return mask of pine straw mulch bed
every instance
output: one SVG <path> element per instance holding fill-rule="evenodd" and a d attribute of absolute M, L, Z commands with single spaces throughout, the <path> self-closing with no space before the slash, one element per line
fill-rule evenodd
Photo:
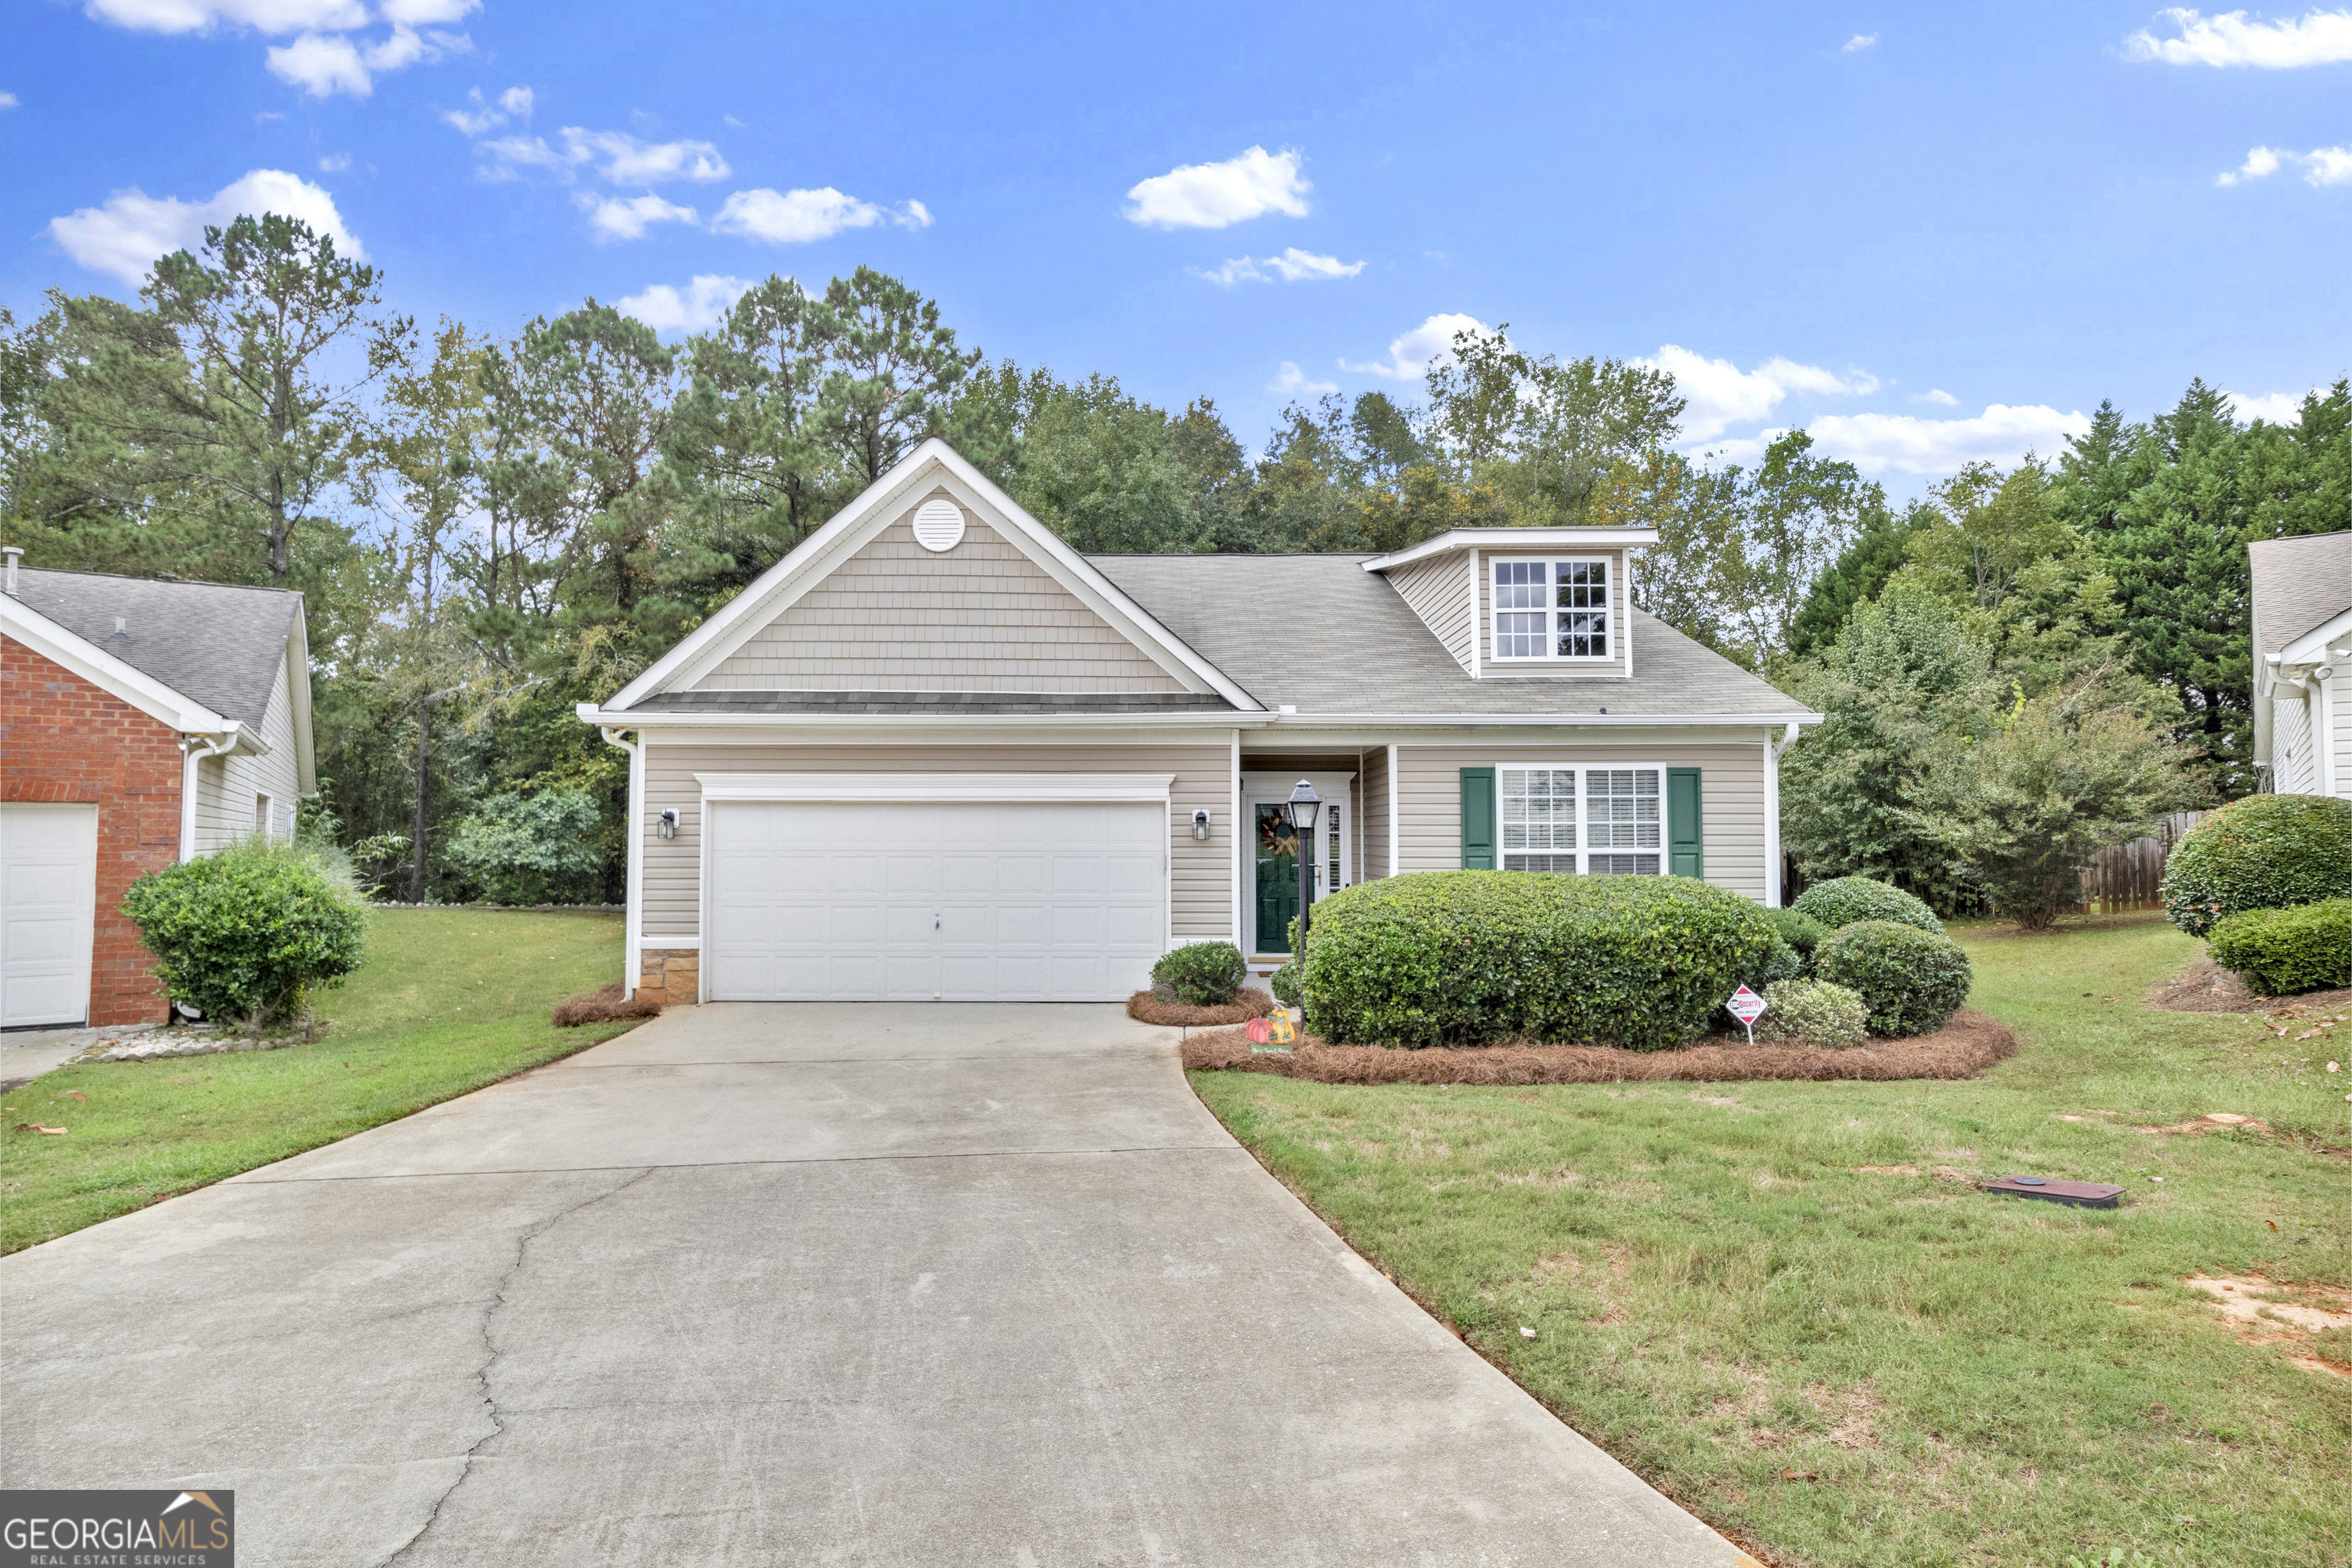
<path fill-rule="evenodd" d="M 625 997 L 625 987 L 616 981 L 605 986 L 591 996 L 568 1000 L 556 1005 L 550 1022 L 557 1027 L 572 1027 L 594 1023 L 657 1016 L 662 1007 L 646 998 Z"/>
<path fill-rule="evenodd" d="M 1150 989 L 1132 993 L 1127 1004 L 1128 1016 L 1140 1022 L 1154 1026 L 1192 1027 L 1244 1024 L 1253 1019 L 1271 1015 L 1276 1005 L 1271 994 L 1244 986 L 1232 1002 L 1219 1006 L 1192 1005 L 1160 996 Z"/>
<path fill-rule="evenodd" d="M 1506 1044 L 1477 1047 L 1411 1049 L 1330 1045 L 1307 1034 L 1290 1052 L 1254 1050 L 1243 1028 L 1229 1028 L 1191 1037 L 1181 1046 L 1185 1069 L 1255 1071 L 1326 1083 L 1365 1084 L 1400 1083 L 1504 1086 L 1658 1080 L 1693 1081 L 1967 1079 L 2015 1054 L 2020 1045 L 2012 1030 L 1980 1012 L 1962 1008 L 1940 1031 L 1839 1050 L 1786 1045 L 1712 1043 L 1648 1053 L 1603 1047 Z"/>

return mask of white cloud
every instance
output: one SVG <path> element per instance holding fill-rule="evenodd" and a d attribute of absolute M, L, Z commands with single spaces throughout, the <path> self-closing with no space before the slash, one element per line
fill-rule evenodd
<path fill-rule="evenodd" d="M 1295 362 L 1284 361 L 1267 390 L 1290 398 L 1337 393 L 1339 389 L 1338 383 L 1310 379 Z"/>
<path fill-rule="evenodd" d="M 649 225 L 668 222 L 694 223 L 698 216 L 693 208 L 673 204 L 650 192 L 632 198 L 608 197 L 600 199 L 583 193 L 575 197 L 575 204 L 590 214 L 591 226 L 599 241 L 631 240 L 643 237 Z"/>
<path fill-rule="evenodd" d="M 536 100 L 532 89 L 526 86 L 514 86 L 500 94 L 495 103 L 487 100 L 478 89 L 468 89 L 467 100 L 471 107 L 442 111 L 441 119 L 471 139 L 507 123 L 511 119 L 529 120 Z"/>
<path fill-rule="evenodd" d="M 652 285 L 642 292 L 618 300 L 616 308 L 658 331 L 704 331 L 722 321 L 741 295 L 752 286 L 748 280 L 723 275 L 696 275 L 684 290 L 667 284 Z"/>
<path fill-rule="evenodd" d="M 89 0 L 85 10 L 93 19 L 132 29 L 173 34 L 210 30 L 222 25 L 252 28 L 268 35 L 315 30 L 343 31 L 365 26 L 369 15 L 358 0 Z"/>
<path fill-rule="evenodd" d="M 725 178 L 731 171 L 714 143 L 688 139 L 650 143 L 625 132 L 591 131 L 579 127 L 563 127 L 559 133 L 562 148 L 552 147 L 543 137 L 515 135 L 482 143 L 480 151 L 492 162 L 482 170 L 488 179 L 510 178 L 521 167 L 544 167 L 567 178 L 579 168 L 594 163 L 601 177 L 614 184 L 650 184 L 670 180 L 706 182 Z M 446 114 L 443 117 L 464 131 L 467 127 Z M 501 105 L 519 89 L 512 89 L 501 98 Z"/>
<path fill-rule="evenodd" d="M 331 174 L 345 172 L 352 166 L 352 159 L 347 153 L 322 156 L 318 161 L 318 168 L 321 173 Z"/>
<path fill-rule="evenodd" d="M 1949 407 L 1958 405 L 1958 400 L 1954 395 L 1937 387 L 1915 396 L 1913 400 Z"/>
<path fill-rule="evenodd" d="M 1335 256 L 1319 256 L 1291 247 L 1278 255 L 1258 259 L 1245 256 L 1225 261 L 1217 268 L 1199 274 L 1205 279 L 1228 286 L 1241 281 L 1287 282 L 1351 278 L 1362 273 L 1367 262 L 1342 263 Z"/>
<path fill-rule="evenodd" d="M 911 229 L 928 227 L 934 220 L 922 203 L 910 200 L 894 212 L 828 187 L 812 190 L 799 189 L 780 193 L 768 187 L 740 191 L 730 195 L 712 222 L 713 230 L 772 244 L 805 243 L 822 240 L 845 229 L 871 227 L 887 223 Z"/>
<path fill-rule="evenodd" d="M 381 14 L 383 20 L 398 26 L 417 27 L 453 24 L 479 9 L 480 0 L 383 0 Z"/>
<path fill-rule="evenodd" d="M 1474 317 L 1461 313 L 1434 314 L 1389 345 L 1390 361 L 1352 363 L 1343 359 L 1338 362 L 1344 371 L 1398 380 L 1419 380 L 1432 364 L 1451 359 L 1453 340 L 1460 332 L 1468 331 L 1483 336 L 1490 331 Z"/>
<path fill-rule="evenodd" d="M 2232 401 L 2237 417 L 2249 422 L 2259 419 L 2276 425 L 2298 425 L 2305 394 L 2285 392 L 2257 395 L 2229 392 L 2224 395 Z M 2314 392 L 2324 394 L 2324 389 L 2313 388 Z"/>
<path fill-rule="evenodd" d="M 13 92 L 0 91 L 0 110 L 11 110 L 19 106 L 19 100 Z"/>
<path fill-rule="evenodd" d="M 1146 226 L 1221 228 L 1275 211 L 1299 217 L 1308 211 L 1305 198 L 1312 187 L 1300 174 L 1301 155 L 1293 150 L 1269 155 L 1262 146 L 1255 146 L 1223 163 L 1180 166 L 1168 174 L 1145 179 L 1126 193 L 1133 205 L 1124 213 L 1129 220 Z"/>
<path fill-rule="evenodd" d="M 1854 53 L 1864 51 L 1875 46 L 1878 40 L 1878 35 L 1874 34 L 1857 34 L 1851 37 L 1842 47 L 1841 53 Z"/>
<path fill-rule="evenodd" d="M 499 95 L 499 105 L 501 110 L 518 118 L 528 119 L 533 111 L 536 98 L 533 89 L 527 85 L 511 86 Z"/>
<path fill-rule="evenodd" d="M 2158 13 L 2179 27 L 2179 37 L 2160 38 L 2146 28 L 2124 40 L 2126 58 L 2178 65 L 2224 68 L 2290 68 L 2352 60 L 2352 10 L 2312 10 L 2301 18 L 2269 22 L 2251 20 L 2242 9 L 2208 18 L 2193 8 L 2172 7 Z"/>
<path fill-rule="evenodd" d="M 283 170 L 255 170 L 199 203 L 148 196 L 135 188 L 117 193 L 100 206 L 85 208 L 50 221 L 48 232 L 65 252 L 83 267 L 136 284 L 142 282 L 151 263 L 159 257 L 198 244 L 207 225 L 224 226 L 238 216 L 274 212 L 304 220 L 315 231 L 332 239 L 341 254 L 363 260 L 366 252 L 344 225 L 329 192 Z"/>
<path fill-rule="evenodd" d="M 373 75 L 397 70 L 420 62 L 437 62 L 445 53 L 471 53 L 471 40 L 464 35 L 437 32 L 424 34 L 399 26 L 380 42 L 362 46 L 346 36 L 305 32 L 288 44 L 268 48 L 265 59 L 270 73 L 314 96 L 324 98 L 341 92 L 363 98 L 372 94 Z"/>
<path fill-rule="evenodd" d="M 2315 187 L 2352 183 L 2352 143 L 2303 153 L 2261 146 L 2251 149 L 2244 163 L 2238 169 L 2217 175 L 2215 184 L 2226 187 L 2271 175 L 2288 163 L 2302 165 L 2305 182 Z"/>
<path fill-rule="evenodd" d="M 2012 406 L 1995 404 L 1975 417 L 1941 419 L 1869 413 L 1820 417 L 1806 427 L 1823 456 L 1852 461 L 1866 474 L 1890 470 L 1920 475 L 1948 474 L 1976 459 L 2007 467 L 2033 451 L 2051 458 L 2063 449 L 2065 439 L 2087 432 L 2092 421 L 2078 411 L 2065 414 L 2046 405 Z M 1724 455 L 1745 460 L 1782 432 L 1771 429 L 1748 441 L 1723 445 Z"/>
<path fill-rule="evenodd" d="M 1685 399 L 1685 435 L 1691 441 L 1709 441 L 1730 426 L 1764 419 L 1791 393 L 1825 395 L 1863 395 L 1878 390 L 1878 378 L 1854 368 L 1843 374 L 1776 357 L 1752 371 L 1741 372 L 1730 360 L 1712 359 L 1668 343 L 1654 356 L 1633 363 L 1665 371 L 1675 378 L 1677 392 Z"/>

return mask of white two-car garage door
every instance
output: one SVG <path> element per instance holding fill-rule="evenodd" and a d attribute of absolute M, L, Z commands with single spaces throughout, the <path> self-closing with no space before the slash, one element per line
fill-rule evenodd
<path fill-rule="evenodd" d="M 1168 809 L 1164 803 L 1125 801 L 863 802 L 723 800 L 707 802 L 709 895 L 703 959 L 707 994 L 713 1000 L 1005 1000 L 1116 1001 L 1144 986 L 1168 931 Z"/>

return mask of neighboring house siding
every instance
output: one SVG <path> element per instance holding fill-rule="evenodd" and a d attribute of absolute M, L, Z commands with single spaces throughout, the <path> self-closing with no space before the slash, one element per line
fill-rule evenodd
<path fill-rule="evenodd" d="M 1538 554 L 1520 552 L 1482 553 L 1479 558 L 1478 630 L 1483 675 L 1486 679 L 1518 676 L 1610 678 L 1626 676 L 1630 628 L 1626 552 L 1604 550 L 1574 551 L 1564 550 Z M 1495 563 L 1499 560 L 1554 560 L 1605 558 L 1611 564 L 1609 599 L 1612 659 L 1557 660 L 1539 665 L 1522 661 L 1498 663 L 1494 657 L 1492 609 Z"/>
<path fill-rule="evenodd" d="M 2333 758 L 2332 790 L 2338 797 L 2352 798 L 2352 660 L 2338 660 L 2333 666 L 2331 702 Z"/>
<path fill-rule="evenodd" d="M 1505 763 L 1553 762 L 1580 764 L 1636 763 L 1701 768 L 1705 879 L 1760 901 L 1764 897 L 1764 731 L 1736 742 L 1646 745 L 1637 741 L 1600 744 L 1400 746 L 1399 754 L 1401 870 L 1410 872 L 1460 868 L 1461 859 L 1460 769 Z"/>
<path fill-rule="evenodd" d="M 2304 794 L 2316 791 L 2315 749 L 2308 722 L 2309 702 L 2301 692 L 2273 699 L 2272 715 L 2274 791 L 2284 794 Z"/>
<path fill-rule="evenodd" d="M 1360 755 L 1360 774 L 1362 805 L 1360 820 L 1364 831 L 1360 875 L 1367 880 L 1391 875 L 1391 851 L 1388 838 L 1390 820 L 1390 795 L 1387 747 L 1369 748 Z"/>
<path fill-rule="evenodd" d="M 297 745 L 286 667 L 282 663 L 259 733 L 271 750 L 266 757 L 245 754 L 199 759 L 197 767 L 194 851 L 206 854 L 256 831 L 256 795 L 268 794 L 272 803 L 272 833 L 280 837 L 291 836 L 299 786 Z"/>
<path fill-rule="evenodd" d="M 16 642 L 0 638 L 0 797 L 14 802 L 89 803 L 99 810 L 91 990 L 87 1019 L 93 1027 L 163 1020 L 167 995 L 150 973 L 154 960 L 119 906 L 138 876 L 174 862 L 179 847 L 182 759 L 177 732 Z"/>
<path fill-rule="evenodd" d="M 645 784 L 638 830 L 644 837 L 641 940 L 646 948 L 660 948 L 674 939 L 699 939 L 701 805 L 697 773 L 1135 773 L 1171 774 L 1170 824 L 1171 892 L 1174 941 L 1232 940 L 1234 843 L 1233 836 L 1230 743 L 1138 745 L 946 745 L 672 744 L 653 741 L 645 745 Z M 663 840 L 654 830 L 664 807 L 680 813 L 677 837 Z M 1193 811 L 1210 810 L 1213 837 L 1203 843 L 1191 837 Z"/>
<path fill-rule="evenodd" d="M 1472 642 L 1470 612 L 1471 568 L 1465 554 L 1449 553 L 1385 573 L 1388 581 L 1466 672 L 1472 668 Z"/>
<path fill-rule="evenodd" d="M 1185 688 L 1005 539 L 967 510 L 965 537 L 950 551 L 935 554 L 915 542 L 911 508 L 696 684 L 696 689 L 906 690 L 1129 693 L 1184 691 Z"/>

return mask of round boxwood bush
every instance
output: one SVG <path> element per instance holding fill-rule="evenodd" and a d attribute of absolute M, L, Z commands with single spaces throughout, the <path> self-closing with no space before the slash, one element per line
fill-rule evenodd
<path fill-rule="evenodd" d="M 1286 1007 L 1304 1007 L 1299 963 L 1294 958 L 1279 965 L 1269 977 L 1269 987 L 1276 999 Z"/>
<path fill-rule="evenodd" d="M 1940 934 L 1944 929 L 1939 920 L 1923 900 L 1887 883 L 1862 876 L 1846 876 L 1807 887 L 1790 908 L 1832 932 L 1859 921 L 1890 921 Z"/>
<path fill-rule="evenodd" d="M 312 987 L 340 980 L 365 960 L 366 909 L 352 889 L 292 846 L 254 837 L 209 856 L 150 872 L 132 884 L 121 907 L 156 958 L 155 973 L 174 997 L 198 1006 L 209 1019 L 267 1026 L 300 1016 Z"/>
<path fill-rule="evenodd" d="M 2316 795 L 2250 795 L 2206 815 L 2176 846 L 2166 868 L 2161 891 L 2169 920 L 2188 934 L 2205 937 L 2221 919 L 2244 910 L 2289 907 L 2352 895 L 2352 803 Z"/>
<path fill-rule="evenodd" d="M 1763 911 L 1781 940 L 1795 951 L 1809 968 L 1813 955 L 1821 942 L 1830 934 L 1830 929 L 1812 917 L 1792 908 L 1768 908 Z"/>
<path fill-rule="evenodd" d="M 1869 1033 L 1881 1036 L 1915 1036 L 1939 1028 L 1964 1002 L 1972 984 L 1972 970 L 1966 953 L 1947 936 L 1908 924 L 1886 921 L 1864 921 L 1838 929 L 1816 952 L 1815 977 L 1858 993 L 1867 1007 Z"/>
<path fill-rule="evenodd" d="M 2337 898 L 2284 908 L 2246 910 L 2220 919 L 2210 932 L 2210 954 L 2216 963 L 2242 975 L 2251 988 L 2260 994 L 2274 996 L 2352 985 L 2352 898 Z"/>
<path fill-rule="evenodd" d="M 1340 890 L 1319 903 L 1303 962 L 1303 1001 L 1319 1036 L 1335 1043 L 1411 1046 L 1475 1045 L 1507 1038 L 1598 1042 L 1646 1050 L 1682 1045 L 1701 1033 L 1723 999 L 1765 960 L 1776 939 L 1761 908 L 1738 895 L 1692 879 L 1454 871 L 1395 876 Z"/>
<path fill-rule="evenodd" d="M 1238 948 L 1227 942 L 1202 942 L 1176 948 L 1159 959 L 1150 972 L 1154 991 L 1171 994 L 1176 1001 L 1197 1006 L 1220 1006 L 1232 1002 L 1246 978 L 1246 963 Z"/>
<path fill-rule="evenodd" d="M 1764 994 L 1768 1010 L 1755 1024 L 1758 1040 L 1796 1041 L 1824 1048 L 1843 1048 L 1861 1045 L 1867 1039 L 1868 1009 L 1861 994 L 1844 986 L 1819 980 L 1786 980 L 1768 986 Z"/>

